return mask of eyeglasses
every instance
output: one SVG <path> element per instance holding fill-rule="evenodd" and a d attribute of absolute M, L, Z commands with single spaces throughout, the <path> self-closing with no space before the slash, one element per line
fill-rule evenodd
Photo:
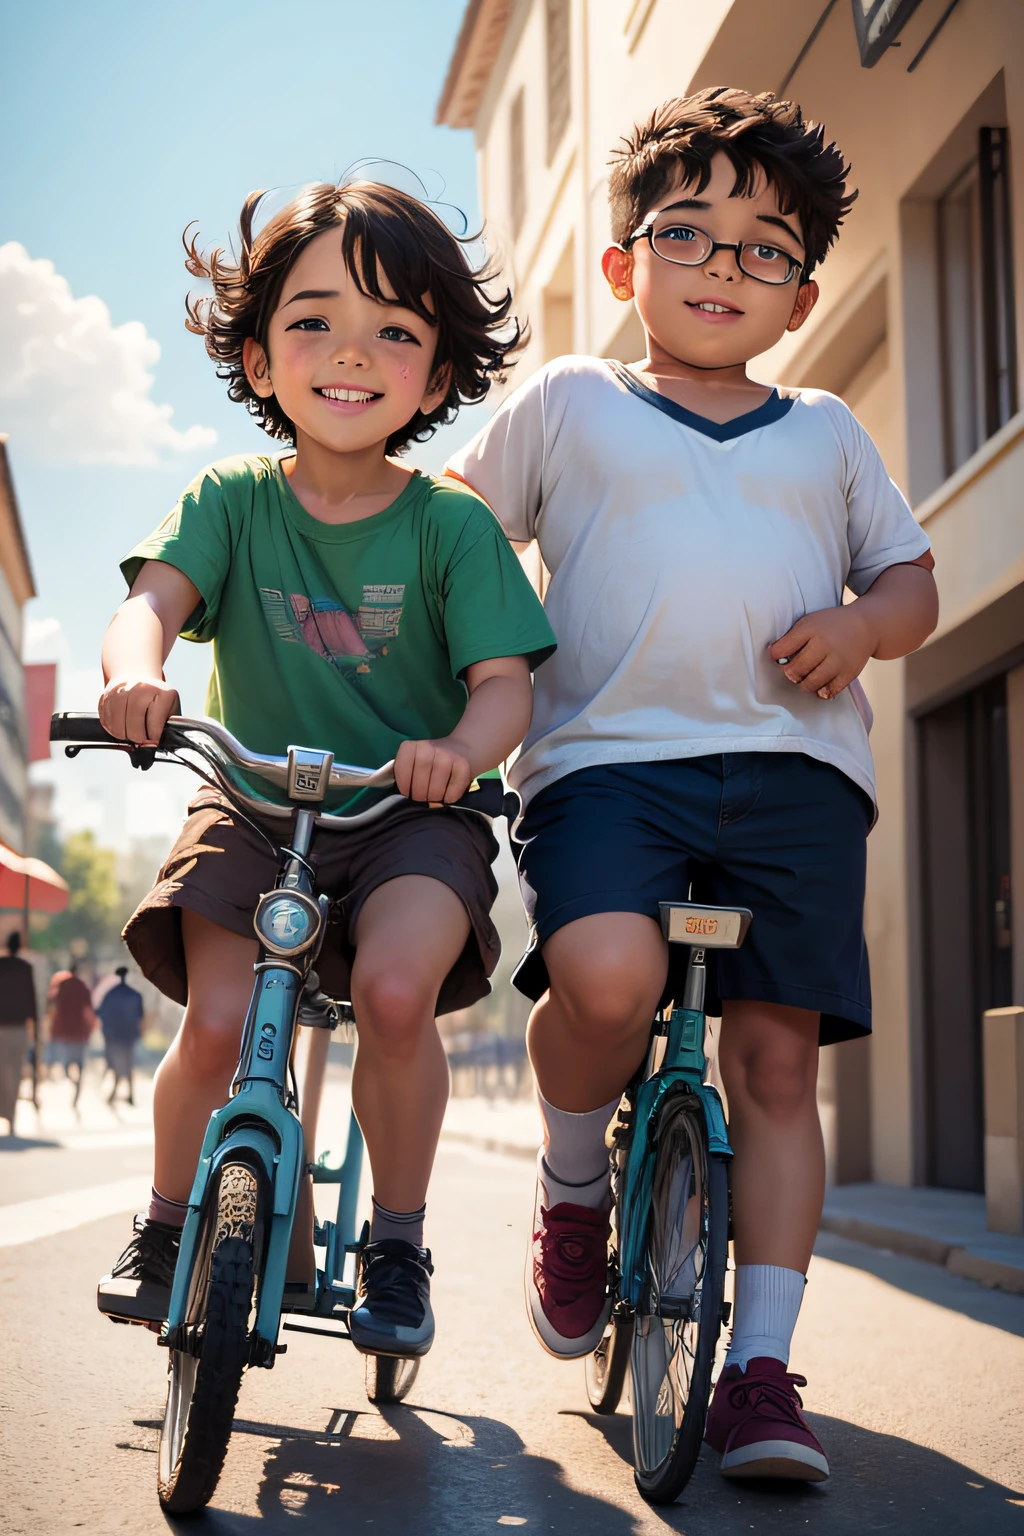
<path fill-rule="evenodd" d="M 763 242 L 732 243 L 714 241 L 705 231 L 670 219 L 659 222 L 655 216 L 644 222 L 626 239 L 621 242 L 623 250 L 629 251 L 640 240 L 647 240 L 654 254 L 669 263 L 691 267 L 703 266 L 718 250 L 731 250 L 741 271 L 754 280 L 771 285 L 785 285 L 802 269 L 802 262 L 783 250 Z"/>

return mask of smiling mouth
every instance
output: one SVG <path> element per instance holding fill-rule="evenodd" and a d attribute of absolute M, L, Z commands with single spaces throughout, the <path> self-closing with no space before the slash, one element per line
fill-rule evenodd
<path fill-rule="evenodd" d="M 331 401 L 347 403 L 368 403 L 382 397 L 380 393 L 363 389 L 332 387 L 315 388 L 315 392 L 323 398 Z"/>
<path fill-rule="evenodd" d="M 736 306 L 720 304 L 714 301 L 702 301 L 695 303 L 687 300 L 687 307 L 709 314 L 729 314 L 742 315 L 743 311 Z"/>

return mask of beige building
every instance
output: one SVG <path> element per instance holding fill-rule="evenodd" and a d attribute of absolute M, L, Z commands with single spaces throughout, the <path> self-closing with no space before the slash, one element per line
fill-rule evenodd
<path fill-rule="evenodd" d="M 571 350 L 634 360 L 643 354 L 643 334 L 633 309 L 616 302 L 600 276 L 600 256 L 608 243 L 607 156 L 621 134 L 660 100 L 715 83 L 773 90 L 800 100 L 808 117 L 823 120 L 850 160 L 861 196 L 820 276 L 821 299 L 806 327 L 755 362 L 752 372 L 766 381 L 825 387 L 841 395 L 864 422 L 933 541 L 942 608 L 939 630 L 907 663 L 870 664 L 864 680 L 873 703 L 881 820 L 870 841 L 867 923 L 873 974 L 875 1037 L 826 1052 L 822 1093 L 833 1177 L 980 1189 L 983 1181 L 982 1013 L 1024 999 L 1024 418 L 1019 374 L 1024 296 L 1024 9 L 1019 0 L 770 0 L 470 0 L 439 108 L 439 121 L 475 132 L 483 210 L 534 333 L 517 375 Z M 862 65 L 857 24 L 879 33 L 873 66 Z M 1013 873 L 1022 894 L 1013 908 Z"/>
<path fill-rule="evenodd" d="M 29 747 L 25 700 L 25 683 L 22 662 L 22 628 L 24 604 L 36 594 L 6 450 L 6 436 L 0 433 L 0 842 L 17 853 L 25 853 Z"/>

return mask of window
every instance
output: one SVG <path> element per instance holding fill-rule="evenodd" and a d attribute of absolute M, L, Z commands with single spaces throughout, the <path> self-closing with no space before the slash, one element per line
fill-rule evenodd
<path fill-rule="evenodd" d="M 510 213 L 513 236 L 517 238 L 522 229 L 526 212 L 525 93 L 522 87 L 513 99 L 510 110 L 509 139 L 510 167 Z"/>
<path fill-rule="evenodd" d="M 979 133 L 979 151 L 942 193 L 937 203 L 945 472 L 950 475 L 1014 414 L 1017 408 L 1015 334 L 1007 134 L 1006 128 L 982 127 Z"/>
<path fill-rule="evenodd" d="M 545 0 L 546 10 L 547 108 L 547 161 L 550 165 L 568 124 L 571 110 L 571 47 L 570 38 L 571 0 Z"/>

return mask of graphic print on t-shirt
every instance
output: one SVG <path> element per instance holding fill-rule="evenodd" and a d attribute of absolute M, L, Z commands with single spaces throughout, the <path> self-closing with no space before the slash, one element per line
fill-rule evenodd
<path fill-rule="evenodd" d="M 373 657 L 388 655 L 388 642 L 399 635 L 405 584 L 364 584 L 360 606 L 354 616 L 335 598 L 312 597 L 302 593 L 285 594 L 278 589 L 260 588 L 260 598 L 264 611 L 280 639 L 289 643 L 303 643 L 334 666 L 349 673 L 369 674 Z"/>

